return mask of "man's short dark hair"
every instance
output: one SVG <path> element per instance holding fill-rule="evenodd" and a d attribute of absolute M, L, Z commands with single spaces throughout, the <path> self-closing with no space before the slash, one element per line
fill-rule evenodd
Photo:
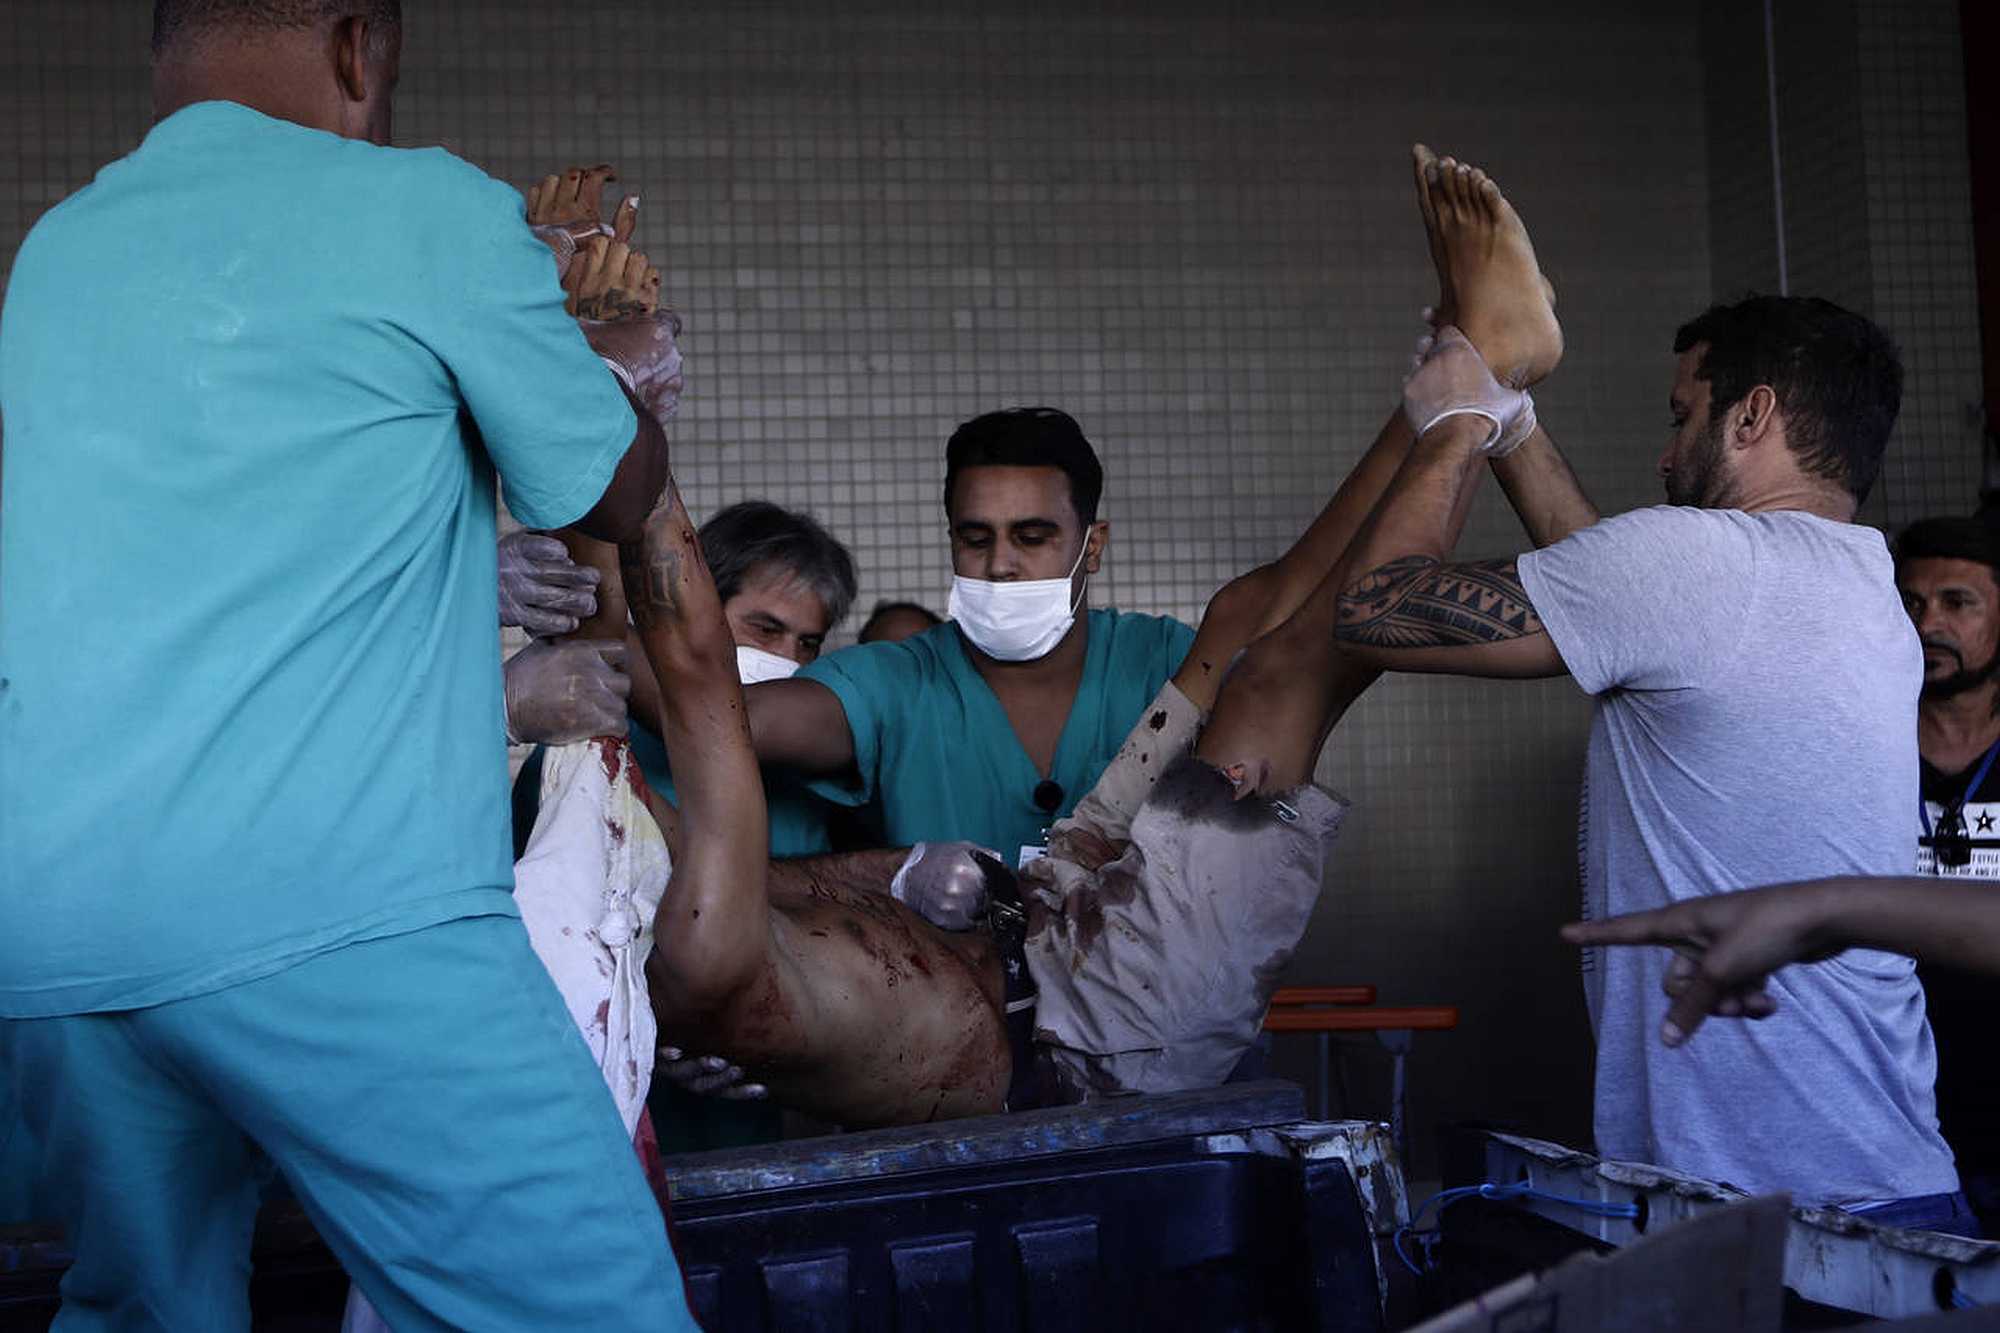
<path fill-rule="evenodd" d="M 927 607 L 915 601 L 882 599 L 875 604 L 863 624 L 862 630 L 883 616 L 893 614 L 911 614 L 922 618 L 928 626 L 934 627 L 943 623 L 942 617 Z"/>
<path fill-rule="evenodd" d="M 1820 298 L 1759 295 L 1728 305 L 1716 305 L 1678 330 L 1673 344 L 1676 354 L 1707 343 L 1697 377 L 1711 383 L 1710 422 L 1717 423 L 1758 385 L 1769 385 L 1784 419 L 1788 444 L 1805 472 L 1838 482 L 1860 503 L 1872 488 L 1900 407 L 1903 372 L 1897 347 L 1881 328 L 1866 318 Z"/>
<path fill-rule="evenodd" d="M 1996 582 L 2000 582 L 2000 533 L 1986 518 L 1953 516 L 1925 518 L 1912 523 L 1897 537 L 1893 548 L 1897 570 L 1910 561 L 1924 559 L 1952 559 L 1984 564 L 1994 569 Z"/>
<path fill-rule="evenodd" d="M 1103 486 L 1103 469 L 1094 450 L 1073 418 L 1052 406 L 1015 407 L 987 413 L 962 423 L 948 440 L 944 503 L 948 514 L 951 509 L 954 484 L 961 469 L 978 466 L 1055 467 L 1067 475 L 1074 508 L 1084 525 L 1095 521 Z"/>
<path fill-rule="evenodd" d="M 703 524 L 698 535 L 721 601 L 726 602 L 741 590 L 746 580 L 762 565 L 772 564 L 807 585 L 824 603 L 832 626 L 844 620 L 859 590 L 853 563 L 848 550 L 811 516 L 766 501 L 754 500 L 737 503 L 717 512 Z"/>
<path fill-rule="evenodd" d="M 313 28 L 325 23 L 356 16 L 366 18 L 374 32 L 384 35 L 401 27 L 401 0 L 155 0 L 152 51 L 158 58 L 193 38 L 230 29 L 246 32 L 271 32 Z"/>

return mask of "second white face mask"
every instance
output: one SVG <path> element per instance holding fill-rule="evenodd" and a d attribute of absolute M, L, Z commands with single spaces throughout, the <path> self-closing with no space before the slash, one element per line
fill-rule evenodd
<path fill-rule="evenodd" d="M 745 685 L 787 678 L 799 671 L 799 664 L 795 660 L 754 647 L 740 645 L 736 648 L 740 682 Z"/>
<path fill-rule="evenodd" d="M 1089 548 L 1087 539 L 1070 573 L 1060 578 L 1024 581 L 1000 581 L 954 576 L 946 612 L 978 650 L 997 660 L 1014 662 L 1035 660 L 1050 653 L 1068 632 L 1083 595 L 1081 589 L 1072 596 L 1071 583 Z"/>

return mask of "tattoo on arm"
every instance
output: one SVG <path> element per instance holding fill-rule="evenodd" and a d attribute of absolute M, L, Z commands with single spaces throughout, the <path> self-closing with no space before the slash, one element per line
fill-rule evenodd
<path fill-rule="evenodd" d="M 644 298 L 625 289 L 613 288 L 599 295 L 582 297 L 577 302 L 577 317 L 604 322 L 615 322 L 644 318 L 651 314 L 651 308 Z"/>
<path fill-rule="evenodd" d="M 642 632 L 659 623 L 662 618 L 677 615 L 679 611 L 677 588 L 680 575 L 680 553 L 671 549 L 660 549 L 648 555 L 643 541 L 628 541 L 619 543 L 621 578 L 634 622 Z"/>
<path fill-rule="evenodd" d="M 1384 649 L 1476 645 L 1529 637 L 1547 632 L 1525 592 L 1513 559 L 1447 565 L 1431 557 L 1409 556 L 1383 564 L 1355 581 L 1339 597 L 1336 635 L 1339 639 Z"/>

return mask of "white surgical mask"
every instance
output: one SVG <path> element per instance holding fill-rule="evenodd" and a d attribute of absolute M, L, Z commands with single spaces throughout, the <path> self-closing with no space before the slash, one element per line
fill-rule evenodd
<path fill-rule="evenodd" d="M 738 645 L 736 649 L 740 682 L 745 685 L 788 678 L 798 672 L 799 664 L 795 660 L 754 647 Z"/>
<path fill-rule="evenodd" d="M 1070 630 L 1083 594 L 1079 590 L 1072 599 L 1071 582 L 1088 549 L 1087 539 L 1070 573 L 1060 578 L 1025 581 L 996 581 L 954 575 L 946 612 L 977 649 L 996 660 L 1015 662 L 1034 660 L 1049 654 Z"/>

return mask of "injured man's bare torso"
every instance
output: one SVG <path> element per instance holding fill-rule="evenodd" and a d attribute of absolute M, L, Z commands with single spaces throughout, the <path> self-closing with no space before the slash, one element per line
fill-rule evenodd
<path fill-rule="evenodd" d="M 1026 927 L 1014 972 L 1035 996 L 1032 1028 L 1008 1032 L 1007 961 L 994 918 L 968 931 L 943 931 L 887 893 L 900 851 L 766 863 L 769 935 L 760 971 L 707 1012 L 675 1009 L 670 961 L 657 954 L 648 971 L 662 1040 L 727 1058 L 769 1089 L 774 1101 L 854 1129 L 1000 1112 L 1011 1090 L 1055 1102 L 1212 1086 L 1225 1080 L 1258 1031 L 1275 977 L 1301 936 L 1322 882 L 1345 803 L 1314 787 L 1288 793 L 1288 800 L 1238 799 L 1223 774 L 1185 754 L 1201 716 L 1169 685 L 1076 817 L 1058 822 L 1050 856 L 1022 876 Z M 1033 1062 L 1033 1078 L 1014 1083 L 1016 1059 Z M 655 817 L 670 828 L 676 813 L 654 798 Z M 675 915 L 670 885 L 660 920 Z"/>
<path fill-rule="evenodd" d="M 774 1101 L 853 1128 L 922 1122 L 1001 1111 L 1012 1065 L 1002 1019 L 1003 965 L 988 931 L 943 932 L 883 892 L 840 884 L 800 863 L 774 867 L 769 886 L 771 943 L 765 973 L 720 1013 L 701 1016 L 657 1012 L 663 1039 L 727 1055 L 769 1088 Z"/>

